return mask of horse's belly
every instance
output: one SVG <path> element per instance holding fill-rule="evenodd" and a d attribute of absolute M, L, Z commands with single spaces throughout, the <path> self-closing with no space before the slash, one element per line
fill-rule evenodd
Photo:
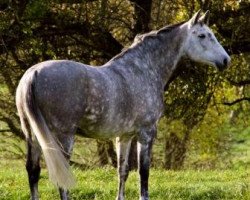
<path fill-rule="evenodd" d="M 104 121 L 86 120 L 86 118 L 80 122 L 79 127 L 81 131 L 80 132 L 81 135 L 85 137 L 94 138 L 106 139 L 111 138 L 118 137 L 122 135 L 127 134 L 131 135 L 134 134 L 135 130 L 135 128 L 133 120 L 129 121 L 130 120 L 126 120 L 116 121 L 116 120 L 111 123 L 106 122 Z"/>

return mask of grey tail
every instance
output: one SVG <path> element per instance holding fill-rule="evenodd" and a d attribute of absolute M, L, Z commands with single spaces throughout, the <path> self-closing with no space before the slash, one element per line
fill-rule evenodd
<path fill-rule="evenodd" d="M 21 80 L 17 89 L 16 96 L 16 101 L 17 107 L 21 122 L 22 129 L 26 136 L 26 138 L 28 133 L 27 127 L 24 123 L 26 118 L 31 128 L 32 132 L 35 136 L 42 149 L 48 170 L 50 180 L 57 186 L 66 189 L 73 187 L 75 183 L 74 177 L 69 169 L 69 164 L 62 152 L 61 148 L 55 140 L 49 129 L 43 116 L 39 108 L 36 103 L 35 90 L 35 86 L 37 74 L 37 71 L 32 70 L 28 70 L 24 75 Z"/>

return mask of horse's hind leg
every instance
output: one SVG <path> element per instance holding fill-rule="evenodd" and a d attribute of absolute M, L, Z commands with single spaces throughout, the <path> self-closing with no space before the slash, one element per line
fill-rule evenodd
<path fill-rule="evenodd" d="M 40 164 L 41 150 L 39 145 L 36 140 L 32 135 L 30 127 L 28 121 L 23 112 L 20 108 L 19 111 L 22 129 L 26 137 L 27 145 L 26 169 L 28 174 L 29 184 L 31 195 L 31 199 L 33 200 L 37 200 L 39 199 L 38 190 L 38 184 L 40 173 L 41 167 L 40 169 Z"/>
<path fill-rule="evenodd" d="M 122 137 L 120 137 L 116 139 L 117 151 L 118 164 L 119 182 L 119 186 L 118 191 L 117 200 L 124 200 L 125 187 L 125 183 L 127 179 L 129 171 L 129 167 L 128 162 L 129 153 L 131 145 L 132 138 Z"/>
<path fill-rule="evenodd" d="M 40 169 L 40 164 L 41 150 L 39 145 L 36 140 L 36 139 L 32 134 L 31 129 L 29 125 L 28 120 L 25 115 L 23 110 L 18 105 L 18 111 L 20 118 L 22 130 L 25 135 L 27 144 L 27 149 L 26 164 L 26 168 L 28 175 L 30 191 L 32 200 L 37 200 L 39 199 L 38 190 L 38 184 L 40 173 L 41 167 Z"/>
<path fill-rule="evenodd" d="M 37 200 L 39 199 L 38 192 L 38 184 L 40 173 L 40 161 L 41 151 L 40 147 L 36 142 L 32 141 L 32 138 L 28 138 L 27 141 L 27 154 L 26 169 L 28 174 L 30 190 L 31 192 L 31 199 L 33 200 Z"/>
<path fill-rule="evenodd" d="M 69 163 L 71 155 L 73 149 L 74 139 L 74 131 L 70 131 L 66 134 L 62 134 L 58 135 L 58 139 L 59 145 L 60 146 L 63 148 L 63 153 L 65 157 L 68 161 Z M 61 200 L 69 200 L 69 194 L 68 190 L 62 189 L 64 188 L 59 188 L 59 191 Z"/>

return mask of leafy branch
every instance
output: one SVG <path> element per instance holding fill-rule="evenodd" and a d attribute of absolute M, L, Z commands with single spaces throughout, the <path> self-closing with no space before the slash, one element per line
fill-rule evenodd
<path fill-rule="evenodd" d="M 230 106 L 234 105 L 243 101 L 249 101 L 250 103 L 250 97 L 244 97 L 237 99 L 231 102 L 224 102 L 221 104 L 225 105 Z"/>

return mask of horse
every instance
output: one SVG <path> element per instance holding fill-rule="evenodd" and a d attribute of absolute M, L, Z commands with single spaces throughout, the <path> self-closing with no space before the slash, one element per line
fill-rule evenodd
<path fill-rule="evenodd" d="M 75 131 L 79 129 L 82 136 L 90 138 L 106 139 L 116 137 L 116 143 L 118 163 L 118 192 L 116 200 L 125 200 L 125 183 L 129 175 L 128 158 L 132 138 L 137 137 L 138 167 L 140 182 L 140 200 L 149 200 L 148 184 L 151 150 L 157 130 L 156 125 L 163 112 L 164 104 L 163 100 L 164 88 L 177 66 L 177 64 L 184 56 L 194 61 L 215 66 L 218 70 L 222 70 L 228 66 L 231 59 L 208 27 L 209 11 L 202 15 L 199 10 L 190 20 L 164 27 L 158 30 L 137 36 L 131 46 L 113 58 L 102 66 L 96 67 L 68 60 L 55 60 L 38 63 L 27 70 L 22 77 L 16 90 L 16 104 L 21 124 L 27 143 L 27 157 L 26 166 L 32 200 L 39 200 L 38 189 L 38 183 L 40 172 L 40 159 L 43 152 L 50 179 L 58 188 L 61 200 L 69 199 L 69 189 L 74 186 L 75 180 L 69 168 L 69 162 L 73 147 Z"/>

